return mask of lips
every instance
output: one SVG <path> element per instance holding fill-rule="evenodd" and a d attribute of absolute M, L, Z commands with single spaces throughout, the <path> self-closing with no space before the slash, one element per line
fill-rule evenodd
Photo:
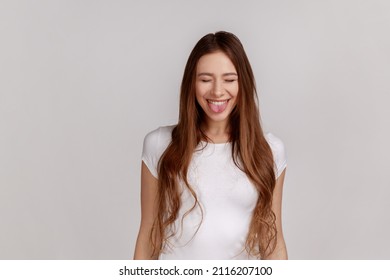
<path fill-rule="evenodd" d="M 222 100 L 213 100 L 207 99 L 207 102 L 210 109 L 215 113 L 221 113 L 225 110 L 230 99 Z"/>

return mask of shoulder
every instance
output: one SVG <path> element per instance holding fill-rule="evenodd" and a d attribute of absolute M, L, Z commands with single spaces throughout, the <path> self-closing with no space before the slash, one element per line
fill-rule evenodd
<path fill-rule="evenodd" d="M 151 131 L 145 136 L 143 144 L 142 156 L 142 160 L 146 165 L 152 174 L 157 178 L 157 167 L 159 160 L 161 156 L 164 152 L 171 141 L 171 135 L 173 128 L 176 126 L 174 125 L 170 126 L 163 126 Z"/>
<path fill-rule="evenodd" d="M 268 132 L 264 135 L 268 143 L 273 151 L 278 152 L 284 152 L 284 144 L 281 139 L 276 136 L 273 134 L 269 132 Z"/>
<path fill-rule="evenodd" d="M 172 131 L 175 126 L 176 125 L 172 125 L 170 126 L 163 126 L 151 131 L 145 135 L 144 144 L 158 145 L 163 144 L 168 141 L 168 145 L 171 140 L 171 135 Z"/>
<path fill-rule="evenodd" d="M 276 136 L 273 134 L 268 132 L 264 135 L 272 151 L 274 159 L 275 165 L 275 169 L 277 177 L 281 174 L 287 165 L 287 160 L 285 148 L 284 144 L 281 139 Z"/>

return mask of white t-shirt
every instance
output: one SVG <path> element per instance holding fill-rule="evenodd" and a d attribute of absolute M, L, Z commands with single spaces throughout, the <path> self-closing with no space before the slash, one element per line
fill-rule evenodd
<path fill-rule="evenodd" d="M 173 230 L 176 230 L 176 235 L 169 240 L 170 244 L 165 248 L 164 252 L 160 255 L 160 259 L 250 259 L 244 248 L 252 215 L 258 196 L 256 189 L 244 173 L 234 164 L 231 153 L 231 143 L 216 144 L 201 142 L 192 157 L 187 175 L 189 183 L 196 193 L 201 207 L 198 206 L 182 219 L 184 214 L 193 207 L 194 199 L 182 182 L 180 183 L 182 204 L 179 213 L 179 217 L 174 224 Z M 161 156 L 171 141 L 171 133 L 174 126 L 166 126 L 157 129 L 147 134 L 144 140 L 142 159 L 154 177 L 158 178 L 157 165 Z M 276 176 L 278 177 L 286 167 L 286 159 L 283 142 L 268 132 L 265 136 L 273 152 Z"/>

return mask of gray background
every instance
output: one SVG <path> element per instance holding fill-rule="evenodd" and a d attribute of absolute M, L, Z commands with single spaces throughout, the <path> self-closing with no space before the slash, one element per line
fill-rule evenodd
<path fill-rule="evenodd" d="M 284 141 L 289 157 L 284 196 L 284 229 L 290 259 L 390 259 L 389 185 L 390 101 L 390 42 L 388 31 L 390 24 L 390 2 L 385 0 L 278 1 L 11 1 L 0 0 L 0 259 L 131 259 L 140 218 L 140 158 L 144 134 L 156 127 L 175 123 L 178 115 L 178 93 L 185 62 L 196 41 L 207 33 L 227 29 L 240 37 L 251 61 L 257 80 L 264 126 Z"/>

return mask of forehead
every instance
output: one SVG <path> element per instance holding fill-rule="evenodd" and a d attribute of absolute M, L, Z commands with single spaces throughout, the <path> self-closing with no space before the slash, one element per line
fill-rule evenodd
<path fill-rule="evenodd" d="M 197 64 L 197 73 L 205 72 L 217 74 L 222 73 L 232 72 L 236 72 L 235 66 L 234 65 L 228 56 L 224 53 L 220 51 L 216 52 L 204 55 L 200 58 Z"/>

